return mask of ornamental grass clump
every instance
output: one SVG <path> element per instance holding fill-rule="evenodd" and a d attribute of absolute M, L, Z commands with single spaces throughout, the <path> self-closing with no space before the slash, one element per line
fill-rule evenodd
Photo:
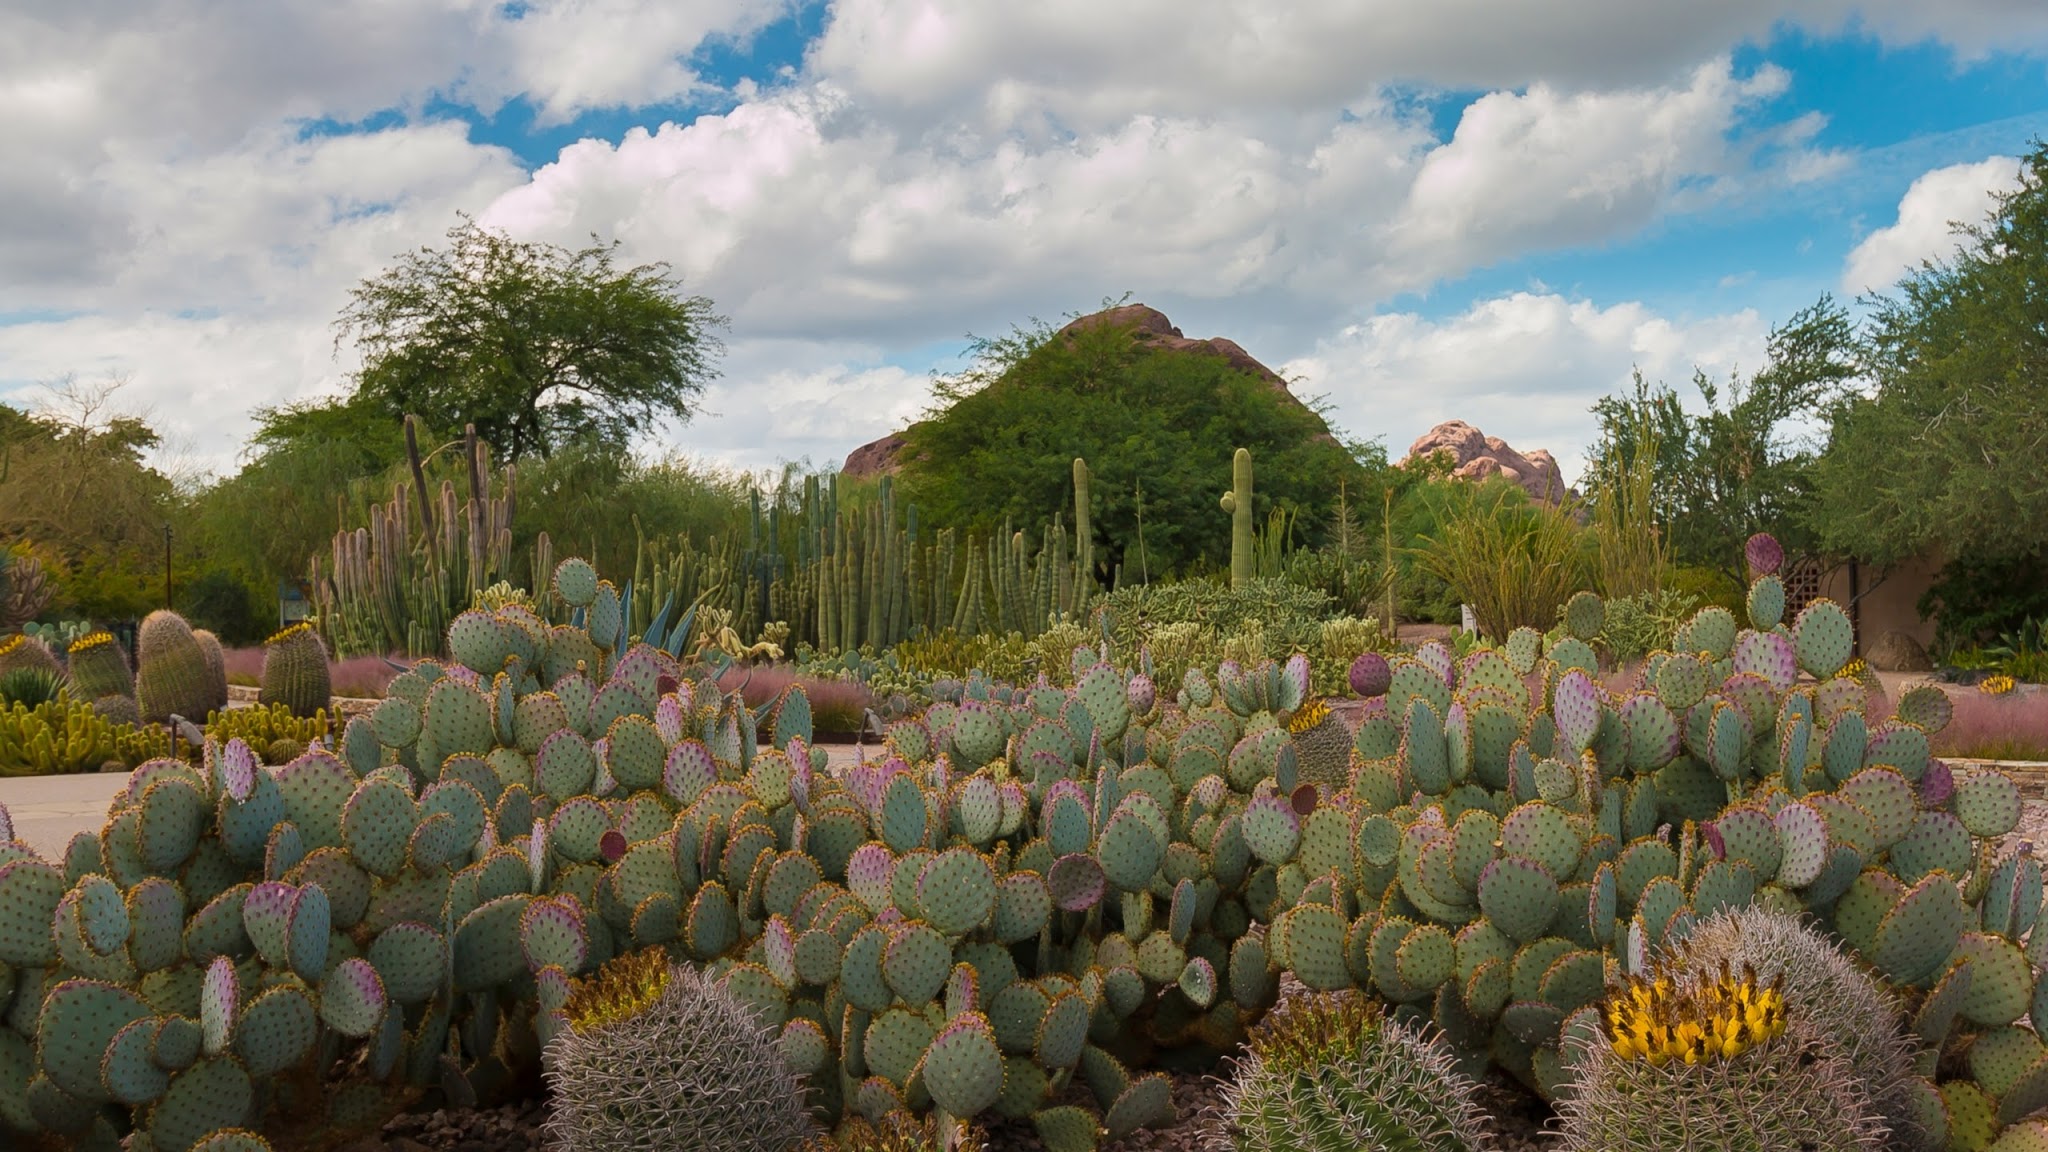
<path fill-rule="evenodd" d="M 658 946 L 614 959 L 589 978 L 576 982 L 563 1009 L 566 1023 L 547 1048 L 547 1080 L 553 1096 L 549 1127 L 553 1142 L 567 1152 L 793 1152 L 816 1132 L 804 1105 L 804 1085 L 784 1060 L 774 1038 L 755 1014 L 720 983 L 672 963 Z"/>

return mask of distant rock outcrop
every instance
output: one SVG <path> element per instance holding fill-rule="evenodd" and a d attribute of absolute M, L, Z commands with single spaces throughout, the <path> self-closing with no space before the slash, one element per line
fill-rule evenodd
<path fill-rule="evenodd" d="M 1140 303 L 1112 308 L 1075 319 L 1060 329 L 1055 337 L 1063 337 L 1091 328 L 1106 326 L 1131 328 L 1134 340 L 1143 347 L 1171 352 L 1219 356 L 1235 369 L 1261 379 L 1288 402 L 1306 410 L 1306 406 L 1290 391 L 1285 380 L 1233 341 L 1219 336 L 1200 340 L 1188 338 L 1162 312 Z M 895 432 L 854 449 L 841 468 L 843 475 L 855 478 L 899 472 L 907 444 L 903 432 Z M 1313 438 L 1334 443 L 1336 439 L 1326 426 Z"/>
<path fill-rule="evenodd" d="M 1519 484 L 1532 498 L 1555 504 L 1577 494 L 1566 486 L 1558 464 L 1547 450 L 1537 449 L 1524 454 L 1515 450 L 1501 438 L 1485 435 L 1478 429 L 1462 421 L 1439 423 L 1411 445 L 1407 460 L 1426 458 L 1439 452 L 1448 453 L 1454 462 L 1454 476 L 1477 480 L 1493 476 L 1503 476 Z"/>

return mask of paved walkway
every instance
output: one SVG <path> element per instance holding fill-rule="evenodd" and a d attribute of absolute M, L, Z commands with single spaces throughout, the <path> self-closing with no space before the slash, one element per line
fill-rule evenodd
<path fill-rule="evenodd" d="M 79 831 L 98 831 L 112 799 L 128 783 L 128 773 L 95 773 L 68 775 L 0 778 L 0 801 L 11 815 L 16 837 L 48 860 L 60 861 L 71 838 Z M 855 746 L 834 744 L 826 746 L 832 770 L 839 770 L 855 763 Z M 871 756 L 880 745 L 869 745 Z"/>

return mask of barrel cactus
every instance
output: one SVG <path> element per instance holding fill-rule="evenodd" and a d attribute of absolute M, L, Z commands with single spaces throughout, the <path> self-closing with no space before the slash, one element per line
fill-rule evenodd
<path fill-rule="evenodd" d="M 213 710 L 213 691 L 204 650 L 185 618 L 167 610 L 157 610 L 143 619 L 137 630 L 135 691 L 143 720 L 160 724 L 174 715 L 199 723 Z"/>
<path fill-rule="evenodd" d="M 81 637 L 70 644 L 67 650 L 67 666 L 74 693 L 81 699 L 97 699 L 108 696 L 134 697 L 136 692 L 135 678 L 128 657 L 112 634 L 105 631 L 95 631 Z"/>
<path fill-rule="evenodd" d="M 1839 1055 L 1858 1079 L 1891 1134 L 1891 1147 L 1910 1148 L 1919 1144 L 1916 1104 L 1924 1081 L 1914 1074 L 1915 1041 L 1905 1028 L 1899 1005 L 1871 974 L 1826 937 L 1794 915 L 1781 911 L 1754 906 L 1715 915 L 1693 927 L 1674 950 L 1679 963 L 1693 971 L 1729 970 L 1754 972 L 1756 980 L 1778 987 L 1790 1012 L 1802 1019 L 1817 1041 Z"/>
<path fill-rule="evenodd" d="M 1398 1149 L 1427 1149 L 1433 1152 L 1476 1152 L 1489 1146 L 1473 1083 L 1455 1070 L 1448 1051 L 1407 1024 L 1389 1019 L 1380 1004 L 1353 991 L 1294 998 L 1274 1010 L 1254 1031 L 1245 1054 L 1239 1058 L 1207 1131 L 1209 1146 L 1219 1152 L 1386 1152 Z"/>
<path fill-rule="evenodd" d="M 803 1084 L 785 1061 L 776 1040 L 753 1011 L 721 983 L 673 963 L 657 947 L 615 959 L 572 991 L 563 1010 L 567 1021 L 547 1048 L 547 1078 L 555 1101 L 548 1128 L 558 1146 L 571 1152 L 624 1152 L 628 1150 L 793 1152 L 814 1134 L 814 1123 L 803 1107 Z"/>
<path fill-rule="evenodd" d="M 308 719 L 327 709 L 331 702 L 331 683 L 328 656 L 324 643 L 310 625 L 300 621 L 273 635 L 266 641 L 259 700 L 262 705 L 283 705 L 295 716 Z"/>
<path fill-rule="evenodd" d="M 225 655 L 222 643 L 216 634 L 208 630 L 197 629 L 192 633 L 200 646 L 204 661 L 211 708 L 215 711 L 226 710 L 229 700 Z"/>
<path fill-rule="evenodd" d="M 1603 1022 L 1572 1029 L 1565 1050 L 1575 1075 L 1559 1103 L 1565 1152 L 1600 1152 L 1620 1148 L 1657 1152 L 1781 1152 L 1787 1148 L 1817 1152 L 1873 1152 L 1884 1147 L 1888 1131 L 1851 1064 L 1818 1033 L 1810 1017 L 1792 1015 L 1782 990 L 1784 979 L 1761 983 L 1753 970 L 1696 967 L 1680 959 L 1636 978 L 1608 999 Z"/>
<path fill-rule="evenodd" d="M 22 669 L 35 669 L 53 675 L 62 675 L 62 669 L 48 645 L 39 638 L 20 633 L 0 637 L 0 675 Z"/>

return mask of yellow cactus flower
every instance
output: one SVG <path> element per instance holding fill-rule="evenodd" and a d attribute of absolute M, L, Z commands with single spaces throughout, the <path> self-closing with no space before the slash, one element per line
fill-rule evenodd
<path fill-rule="evenodd" d="M 1980 690 L 1987 695 L 2000 696 L 2008 694 L 2016 688 L 2017 684 L 2014 678 L 2008 675 L 2000 674 L 1988 677 L 1979 684 Z"/>
<path fill-rule="evenodd" d="M 587 1032 L 634 1016 L 653 1004 L 667 988 L 671 969 L 665 950 L 658 946 L 615 958 L 604 965 L 592 976 L 575 982 L 564 1008 L 571 1027 L 579 1032 Z"/>
<path fill-rule="evenodd" d="M 1312 697 L 1296 710 L 1288 720 L 1287 727 L 1290 734 L 1298 735 L 1320 724 L 1330 713 L 1330 709 L 1326 701 L 1321 697 Z"/>
<path fill-rule="evenodd" d="M 1660 1066 L 1675 1059 L 1691 1065 L 1731 1058 L 1781 1035 L 1786 1025 L 1783 995 L 1778 982 L 1759 987 L 1754 972 L 1747 970 L 1738 978 L 1724 967 L 1718 980 L 1682 986 L 1667 973 L 1635 979 L 1611 996 L 1605 1013 L 1609 1038 L 1616 1056 Z"/>

